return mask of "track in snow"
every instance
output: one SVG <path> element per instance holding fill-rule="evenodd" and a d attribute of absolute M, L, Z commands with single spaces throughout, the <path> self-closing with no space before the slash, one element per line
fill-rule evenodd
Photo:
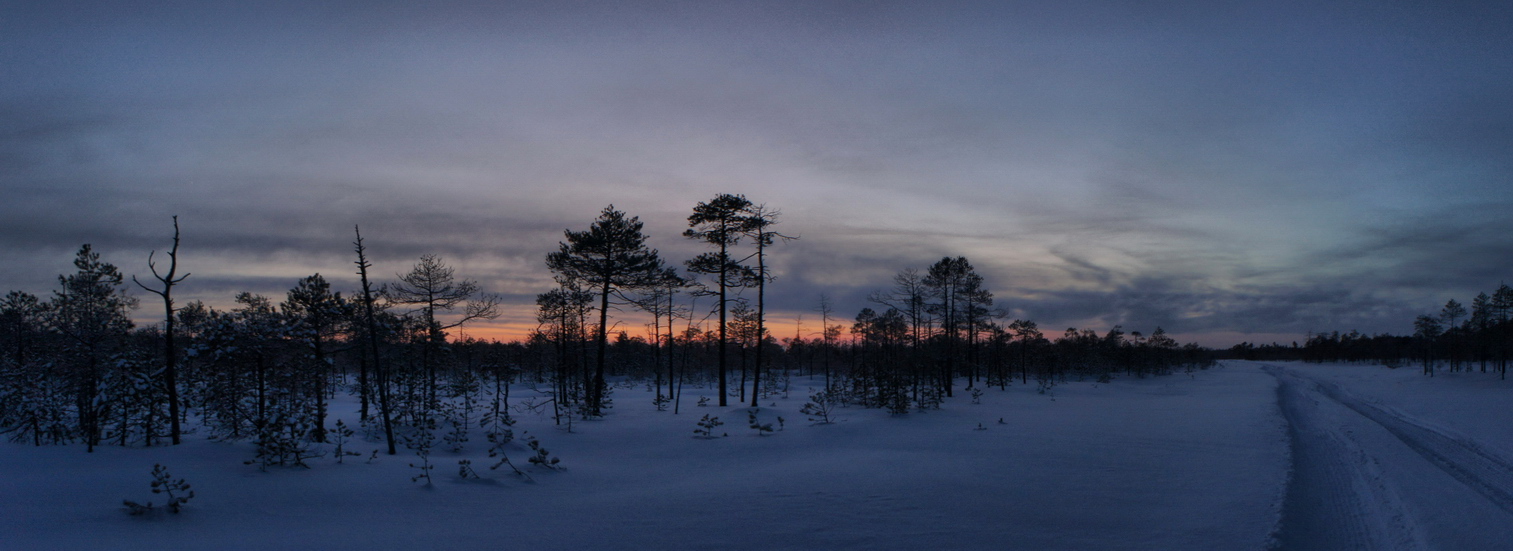
<path fill-rule="evenodd" d="M 1325 400 L 1302 381 L 1268 367 L 1267 371 L 1278 378 L 1277 398 L 1279 407 L 1287 421 L 1292 457 L 1290 479 L 1283 503 L 1280 524 L 1276 533 L 1275 548 L 1289 550 L 1325 550 L 1408 548 L 1417 539 L 1404 522 L 1383 522 L 1383 519 L 1403 519 L 1402 509 L 1394 494 L 1383 486 L 1376 466 L 1351 438 L 1331 422 L 1331 408 L 1344 409 Z"/>
<path fill-rule="evenodd" d="M 1318 381 L 1276 366 L 1263 367 L 1278 380 L 1278 404 L 1289 425 L 1292 454 L 1292 474 L 1283 503 L 1281 521 L 1276 534 L 1275 546 L 1282 549 L 1362 549 L 1417 548 L 1425 546 L 1396 491 L 1388 484 L 1375 457 L 1366 452 L 1352 435 L 1348 425 L 1362 417 L 1378 425 L 1426 460 L 1506 512 L 1513 513 L 1513 462 L 1488 452 L 1468 439 L 1455 437 L 1349 395 L 1335 384 Z"/>
<path fill-rule="evenodd" d="M 1401 415 L 1365 402 L 1346 393 L 1333 384 L 1313 381 L 1324 395 L 1377 423 L 1431 463 L 1506 511 L 1513 513 L 1513 462 L 1489 453 L 1470 440 L 1452 436 L 1409 420 Z"/>

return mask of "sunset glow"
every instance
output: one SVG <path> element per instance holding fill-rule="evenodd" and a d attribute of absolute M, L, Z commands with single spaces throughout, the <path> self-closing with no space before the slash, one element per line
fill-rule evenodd
<path fill-rule="evenodd" d="M 0 185 L 6 192 L 0 277 L 11 288 L 46 294 L 78 245 L 89 242 L 127 273 L 145 273 L 147 253 L 165 247 L 170 216 L 179 215 L 184 229 L 185 297 L 225 308 L 240 290 L 280 297 L 300 277 L 319 272 L 351 294 L 351 227 L 362 225 L 381 281 L 404 271 L 423 254 L 437 254 L 505 301 L 507 319 L 468 330 L 479 336 L 518 338 L 533 325 L 534 297 L 554 285 L 542 261 L 568 229 L 584 227 L 608 203 L 644 220 L 650 244 L 675 266 L 702 250 L 681 235 L 691 206 L 718 193 L 739 193 L 782 212 L 781 229 L 802 239 L 773 250 L 772 321 L 779 324 L 812 310 L 823 292 L 848 320 L 901 270 L 964 254 L 978 267 L 1008 319 L 1029 318 L 1047 327 L 1161 327 L 1206 343 L 1303 338 L 1310 331 L 1406 332 L 1414 315 L 1492 287 L 1510 276 L 1513 139 L 1506 9 L 1492 6 L 1355 6 L 1179 3 L 1150 10 L 1090 4 L 759 3 L 600 5 L 461 3 L 286 9 L 276 3 L 123 6 L 85 3 L 78 10 L 41 2 L 8 7 L 0 21 L 0 121 Z"/>

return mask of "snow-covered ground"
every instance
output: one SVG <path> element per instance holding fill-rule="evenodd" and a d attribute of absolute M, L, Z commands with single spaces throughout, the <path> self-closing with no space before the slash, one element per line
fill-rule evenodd
<path fill-rule="evenodd" d="M 1395 370 L 1360 366 L 1262 365 L 1263 370 L 1278 377 L 1279 407 L 1291 425 L 1292 479 L 1283 507 L 1278 540 L 1285 549 L 1513 549 L 1513 404 L 1510 381 L 1499 381 L 1496 375 L 1477 373 L 1443 373 L 1431 380 L 1412 367 Z"/>
<path fill-rule="evenodd" d="M 746 427 L 747 407 L 694 407 L 708 389 L 684 388 L 683 413 L 657 412 L 643 387 L 617 389 L 610 416 L 563 431 L 545 417 L 517 412 L 518 425 L 562 459 L 563 473 L 527 467 L 534 481 L 487 469 L 486 444 L 478 435 L 460 455 L 437 450 L 435 485 L 411 483 L 413 453 L 365 461 L 378 444 L 358 442 L 362 458 L 315 458 L 312 469 L 259 469 L 241 463 L 252 455 L 249 443 L 213 443 L 196 436 L 180 447 L 140 449 L 0 445 L 0 549 L 641 549 L 664 548 L 769 549 L 1324 549 L 1373 548 L 1499 549 L 1513 547 L 1513 414 L 1513 384 L 1477 373 L 1424 378 L 1411 368 L 1231 362 L 1213 370 L 1157 378 L 1067 383 L 1042 396 L 1029 385 L 987 391 L 976 405 L 962 389 L 942 410 L 898 416 L 857 407 L 841 409 L 837 424 L 812 426 L 799 411 L 816 380 L 796 375 L 789 397 L 767 400 L 758 413 L 764 423 L 784 416 L 786 429 L 765 437 Z M 163 501 L 147 489 L 155 462 L 193 484 L 196 494 L 183 513 L 131 518 L 121 508 L 121 499 Z M 719 415 L 726 438 L 696 439 L 692 429 L 703 414 Z M 457 475 L 457 460 L 470 458 L 485 480 L 464 480 Z M 350 419 L 355 407 L 339 402 L 337 411 Z M 525 448 L 516 447 L 513 459 L 524 468 Z"/>

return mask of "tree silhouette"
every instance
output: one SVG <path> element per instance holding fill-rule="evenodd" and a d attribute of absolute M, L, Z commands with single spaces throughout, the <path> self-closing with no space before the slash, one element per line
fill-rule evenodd
<path fill-rule="evenodd" d="M 781 234 L 770 229 L 776 224 L 780 211 L 769 209 L 763 204 L 748 209 L 746 236 L 755 241 L 757 249 L 755 256 L 757 260 L 757 267 L 755 273 L 758 292 L 755 316 L 756 328 L 756 343 L 755 364 L 753 370 L 753 391 L 751 399 L 751 406 L 756 408 L 761 381 L 761 374 L 763 367 L 763 352 L 766 335 L 765 322 L 765 293 L 766 283 L 772 279 L 766 261 L 766 247 L 774 244 L 776 240 L 790 241 L 798 238 Z"/>
<path fill-rule="evenodd" d="M 602 415 L 602 405 L 605 386 L 605 355 L 607 344 L 607 315 L 612 295 L 624 298 L 623 291 L 653 287 L 660 282 L 664 266 L 656 250 L 648 248 L 645 243 L 646 237 L 642 232 L 643 224 L 637 217 L 626 218 L 625 214 L 609 204 L 587 231 L 577 232 L 565 230 L 566 242 L 559 243 L 559 251 L 547 255 L 547 265 L 555 273 L 569 280 L 581 282 L 587 287 L 597 290 L 600 300 L 595 375 L 587 398 L 591 415 Z"/>
<path fill-rule="evenodd" d="M 165 361 L 164 378 L 168 399 L 171 441 L 173 445 L 181 444 L 181 434 L 177 374 L 177 355 L 175 347 L 175 310 L 172 295 L 172 288 L 189 276 L 187 272 L 181 276 L 176 276 L 177 264 L 177 253 L 180 241 L 180 233 L 176 215 L 173 220 L 174 231 L 173 244 L 168 253 L 169 265 L 164 275 L 158 273 L 152 257 L 155 252 L 149 254 L 148 265 L 153 275 L 162 285 L 161 289 L 150 288 L 138 281 L 136 277 L 132 277 L 133 282 L 143 289 L 160 296 L 164 302 L 165 312 L 164 353 Z"/>
<path fill-rule="evenodd" d="M 1451 363 L 1450 368 L 1452 372 L 1459 370 L 1459 342 L 1462 332 L 1456 320 L 1467 316 L 1467 310 L 1457 301 L 1451 298 L 1441 310 L 1440 319 L 1445 325 L 1445 334 L 1449 350 L 1447 354 Z"/>
<path fill-rule="evenodd" d="M 52 327 L 65 337 L 65 350 L 73 375 L 73 385 L 80 430 L 90 452 L 100 443 L 103 428 L 100 422 L 111 404 L 101 394 L 101 385 L 108 357 L 124 340 L 132 325 L 127 313 L 138 303 L 119 289 L 124 279 L 115 265 L 101 261 L 100 255 L 85 243 L 78 252 L 74 264 L 78 272 L 68 276 L 59 276 L 60 287 L 51 302 Z"/>
<path fill-rule="evenodd" d="M 565 405 L 572 391 L 574 375 L 573 364 L 574 353 L 581 357 L 585 330 L 585 318 L 595 295 L 579 287 L 578 282 L 559 277 L 559 288 L 537 295 L 536 302 L 538 308 L 537 321 L 548 329 L 546 333 L 555 346 L 556 394 Z M 585 372 L 579 379 L 583 392 L 579 396 L 586 396 L 589 382 L 593 380 L 586 363 L 580 362 Z"/>
<path fill-rule="evenodd" d="M 333 293 L 328 282 L 318 273 L 302 279 L 289 291 L 281 309 L 289 325 L 289 332 L 293 338 L 307 346 L 315 387 L 312 393 L 315 400 L 314 409 L 316 418 L 311 435 L 312 440 L 324 443 L 326 432 L 324 424 L 327 409 L 325 404 L 327 373 L 329 367 L 328 346 L 339 337 L 342 321 L 349 317 L 347 303 L 339 293 Z"/>
<path fill-rule="evenodd" d="M 397 454 L 395 436 L 392 423 L 392 413 L 388 382 L 388 372 L 380 355 L 378 327 L 375 304 L 375 293 L 371 282 L 368 277 L 368 269 L 372 266 L 366 257 L 366 250 L 358 227 L 354 226 L 356 237 L 354 248 L 357 255 L 357 265 L 361 283 L 363 314 L 363 319 L 374 368 L 379 395 L 379 407 L 387 444 L 387 455 Z"/>
<path fill-rule="evenodd" d="M 1415 321 L 1415 337 L 1421 341 L 1423 349 L 1423 371 L 1432 377 L 1434 373 L 1434 364 L 1433 343 L 1442 335 L 1443 331 L 1439 320 L 1434 317 L 1426 315 L 1419 315 Z"/>
<path fill-rule="evenodd" d="M 962 333 L 970 319 L 969 313 L 975 304 L 990 303 L 991 295 L 983 296 L 982 279 L 964 256 L 954 258 L 946 257 L 929 267 L 922 283 L 938 301 L 928 306 L 936 313 L 940 322 L 944 361 L 940 373 L 940 384 L 947 397 L 953 396 L 951 380 L 955 375 Z"/>
<path fill-rule="evenodd" d="M 1476 358 L 1480 364 L 1480 371 L 1485 374 L 1490 356 L 1490 348 L 1492 343 L 1490 335 L 1494 322 L 1492 310 L 1492 299 L 1487 293 L 1481 292 L 1473 299 L 1471 313 L 1467 323 L 1472 334 L 1473 344 L 1476 350 Z"/>
<path fill-rule="evenodd" d="M 1502 378 L 1506 379 L 1509 350 L 1513 345 L 1513 327 L 1510 323 L 1510 313 L 1513 313 L 1513 287 L 1503 283 L 1493 294 L 1491 302 L 1493 314 L 1497 324 L 1494 330 L 1494 340 L 1498 355 L 1498 368 Z"/>
<path fill-rule="evenodd" d="M 493 295 L 481 294 L 475 281 L 456 278 L 454 269 L 446 265 L 436 254 L 425 254 L 409 273 L 399 275 L 397 283 L 385 287 L 385 293 L 394 303 L 418 307 L 426 334 L 422 349 L 422 365 L 427 375 L 427 395 L 432 402 L 436 400 L 437 384 L 435 356 L 440 345 L 445 342 L 445 330 L 479 319 L 493 319 L 499 316 L 498 299 Z M 448 324 L 443 324 L 437 320 L 437 314 L 460 308 L 464 309 L 461 318 Z"/>
<path fill-rule="evenodd" d="M 677 313 L 675 305 L 676 295 L 690 284 L 689 280 L 678 274 L 675 268 L 666 267 L 660 277 L 658 284 L 646 290 L 634 300 L 635 306 L 653 315 L 652 339 L 657 356 L 652 365 L 661 365 L 662 346 L 656 343 L 663 342 L 665 334 L 666 359 L 668 390 L 666 398 L 673 399 L 673 385 L 676 378 L 675 363 L 673 359 L 674 339 L 675 332 L 673 328 Z M 659 400 L 662 396 L 660 371 L 654 369 L 656 390 Z M 661 332 L 664 326 L 662 319 L 666 320 L 666 333 Z"/>
<path fill-rule="evenodd" d="M 702 253 L 685 264 L 690 273 L 715 276 L 719 330 L 719 341 L 717 349 L 719 400 L 719 406 L 727 406 L 727 342 L 728 289 L 742 286 L 751 279 L 749 270 L 734 260 L 728 250 L 754 227 L 750 214 L 752 203 L 742 195 L 720 194 L 710 201 L 697 203 L 688 219 L 689 229 L 684 232 L 685 237 L 705 242 L 718 248 L 718 253 Z"/>
<path fill-rule="evenodd" d="M 41 446 L 45 439 L 54 442 L 63 442 L 66 430 L 63 426 L 64 413 L 61 401 L 51 390 L 55 388 L 47 362 L 35 359 L 49 357 L 45 346 L 38 355 L 33 353 L 33 349 L 40 346 L 47 333 L 45 325 L 48 305 L 40 301 L 35 295 L 19 291 L 9 291 L 0 302 L 0 346 L 4 360 L 0 362 L 0 393 L 7 397 L 0 400 L 0 433 L 14 430 L 13 441 L 21 441 L 29 434 L 33 445 Z"/>

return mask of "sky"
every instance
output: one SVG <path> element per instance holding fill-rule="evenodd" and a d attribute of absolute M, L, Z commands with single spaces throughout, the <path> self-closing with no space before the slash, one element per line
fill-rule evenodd
<path fill-rule="evenodd" d="M 1496 288 L 1513 270 L 1513 4 L 1494 2 L 279 2 L 0 2 L 0 286 L 47 296 L 84 242 L 129 274 L 148 275 L 147 254 L 168 248 L 174 215 L 182 225 L 181 269 L 192 273 L 175 295 L 225 308 L 240 290 L 280 298 L 299 278 L 319 272 L 348 293 L 354 289 L 352 227 L 360 224 L 379 280 L 392 280 L 430 252 L 503 299 L 507 313 L 473 334 L 506 338 L 534 325 L 533 297 L 554 287 L 544 261 L 568 229 L 583 230 L 609 203 L 645 222 L 650 245 L 675 264 L 706 250 L 680 234 L 694 204 L 734 192 L 781 212 L 777 229 L 800 239 L 774 247 L 769 308 L 779 336 L 819 330 L 817 307 L 823 293 L 848 320 L 904 268 L 924 269 L 945 256 L 967 256 L 1009 319 L 1032 319 L 1053 336 L 1068 326 L 1166 332 L 1207 345 L 1298 340 L 1320 330 L 1411 333 L 1412 317 Z M 144 299 L 143 324 L 158 314 Z"/>

